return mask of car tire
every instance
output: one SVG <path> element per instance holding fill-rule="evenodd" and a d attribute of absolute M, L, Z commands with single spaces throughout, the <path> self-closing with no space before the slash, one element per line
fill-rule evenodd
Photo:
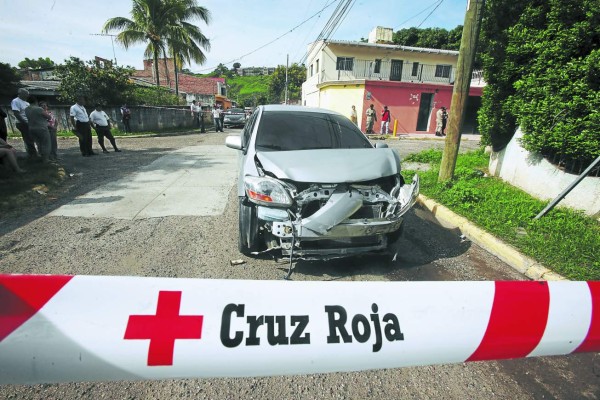
<path fill-rule="evenodd" d="M 257 214 L 255 205 L 248 202 L 246 198 L 240 196 L 239 203 L 239 238 L 238 243 L 240 252 L 245 255 L 249 255 L 253 252 L 260 250 L 260 239 Z"/>

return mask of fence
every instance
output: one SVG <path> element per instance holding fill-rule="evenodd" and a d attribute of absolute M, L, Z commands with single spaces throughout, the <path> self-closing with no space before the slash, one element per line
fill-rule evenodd
<path fill-rule="evenodd" d="M 178 130 L 187 128 L 192 129 L 196 128 L 195 123 L 187 106 L 172 106 L 162 107 L 140 106 L 129 107 L 131 114 L 130 127 L 133 132 Z M 71 126 L 69 119 L 70 106 L 57 105 L 49 107 L 51 112 L 54 114 L 58 122 L 57 130 L 70 130 Z M 108 106 L 103 109 L 116 127 L 120 130 L 125 131 L 124 126 L 121 120 L 120 106 Z M 8 112 L 7 124 L 9 133 L 19 134 L 16 125 L 16 119 L 12 112 Z M 206 127 L 214 126 L 214 123 L 211 112 L 203 112 Z M 93 106 L 86 107 L 89 115 L 93 110 Z"/>

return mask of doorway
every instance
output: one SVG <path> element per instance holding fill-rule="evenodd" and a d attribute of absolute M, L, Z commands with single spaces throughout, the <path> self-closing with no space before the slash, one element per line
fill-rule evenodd
<path fill-rule="evenodd" d="M 401 60 L 391 60 L 390 81 L 401 81 L 402 77 L 402 73 L 403 61 Z"/>
<path fill-rule="evenodd" d="M 428 131 L 428 127 L 432 108 L 433 104 L 434 93 L 421 93 L 421 97 L 418 115 L 416 131 Z"/>

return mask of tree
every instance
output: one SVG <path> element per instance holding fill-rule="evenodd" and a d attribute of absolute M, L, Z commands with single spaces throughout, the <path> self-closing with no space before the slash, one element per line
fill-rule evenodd
<path fill-rule="evenodd" d="M 306 66 L 293 63 L 288 69 L 288 98 L 291 100 L 299 100 L 301 97 L 301 90 L 302 84 L 306 79 Z M 285 101 L 285 87 L 286 67 L 280 64 L 273 73 L 269 87 L 269 95 L 271 103 L 280 103 Z"/>
<path fill-rule="evenodd" d="M 233 64 L 233 68 L 235 69 L 239 69 L 241 66 L 242 65 L 238 62 L 237 62 Z"/>
<path fill-rule="evenodd" d="M 166 50 L 165 35 L 165 30 L 169 23 L 170 16 L 166 14 L 163 0 L 132 0 L 133 4 L 131 12 L 131 19 L 123 17 L 114 17 L 107 20 L 103 27 L 102 31 L 106 33 L 120 30 L 116 37 L 117 42 L 121 44 L 127 49 L 131 46 L 140 43 L 148 43 L 143 56 L 148 58 L 152 57 L 154 66 L 156 85 L 160 86 L 158 62 L 159 55 L 164 54 Z"/>
<path fill-rule="evenodd" d="M 133 73 L 133 68 L 118 67 L 111 64 L 102 66 L 97 61 L 89 61 L 85 64 L 80 58 L 72 57 L 62 64 L 56 67 L 56 74 L 61 79 L 61 83 L 59 87 L 60 96 L 61 100 L 68 101 L 75 101 L 79 95 L 85 96 L 90 102 L 106 104 L 120 104 L 129 101 L 134 84 L 129 81 Z"/>
<path fill-rule="evenodd" d="M 14 98 L 16 96 L 18 88 L 21 86 L 19 82 L 20 82 L 21 78 L 19 74 L 16 69 L 9 64 L 0 62 L 0 100 L 6 100 Z"/>
<path fill-rule="evenodd" d="M 188 65 L 193 61 L 199 64 L 203 64 L 206 60 L 206 57 L 202 50 L 210 50 L 210 41 L 202 32 L 199 27 L 191 23 L 197 20 L 203 21 L 208 25 L 210 21 L 210 12 L 204 7 L 198 6 L 196 0 L 165 0 L 165 13 L 169 16 L 166 28 L 166 41 L 169 52 L 173 59 L 176 87 L 176 95 L 179 95 L 178 84 L 178 69 L 187 63 Z"/>
<path fill-rule="evenodd" d="M 393 42 L 396 44 L 413 47 L 453 50 L 459 51 L 462 34 L 462 24 L 450 31 L 442 28 L 423 28 L 421 29 L 413 27 L 399 30 L 393 34 Z"/>
<path fill-rule="evenodd" d="M 35 69 L 43 69 L 55 67 L 55 63 L 48 57 L 44 58 L 40 57 L 36 60 L 34 59 L 30 59 L 26 57 L 25 59 L 18 63 L 19 68 L 26 69 L 26 68 Z"/>
<path fill-rule="evenodd" d="M 517 126 L 521 126 L 524 134 L 522 143 L 526 149 L 544 154 L 555 154 L 565 161 L 575 161 L 584 165 L 600 155 L 600 136 L 598 132 L 600 120 L 600 7 L 597 0 L 557 0 L 525 2 L 512 2 L 508 0 L 491 0 L 483 29 L 484 39 L 488 43 L 484 60 L 484 76 L 488 84 L 484 92 L 483 104 L 479 117 L 481 131 L 491 142 L 495 150 L 501 150 L 512 137 Z"/>
<path fill-rule="evenodd" d="M 232 72 L 223 64 L 221 62 L 212 72 L 208 74 L 211 77 L 221 77 L 232 78 L 233 76 Z"/>

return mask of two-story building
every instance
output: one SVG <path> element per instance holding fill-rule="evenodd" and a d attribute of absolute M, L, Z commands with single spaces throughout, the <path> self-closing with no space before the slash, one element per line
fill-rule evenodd
<path fill-rule="evenodd" d="M 436 124 L 435 118 L 436 110 L 445 105 L 451 118 L 450 105 L 459 51 L 419 48 L 390 44 L 392 37 L 392 29 L 377 27 L 369 36 L 369 42 L 357 42 L 333 40 L 319 41 L 310 45 L 307 60 L 307 78 L 302 87 L 302 100 L 304 105 L 330 109 L 350 116 L 352 106 L 356 106 L 359 127 L 365 132 L 366 120 L 365 113 L 370 104 L 374 104 L 379 119 L 374 128 L 379 133 L 379 121 L 384 105 L 389 107 L 392 117 L 391 129 L 397 119 L 397 133 L 409 133 L 413 132 L 434 133 Z M 476 113 L 481 103 L 483 82 L 480 73 L 474 73 L 468 100 L 463 133 L 477 133 Z"/>

